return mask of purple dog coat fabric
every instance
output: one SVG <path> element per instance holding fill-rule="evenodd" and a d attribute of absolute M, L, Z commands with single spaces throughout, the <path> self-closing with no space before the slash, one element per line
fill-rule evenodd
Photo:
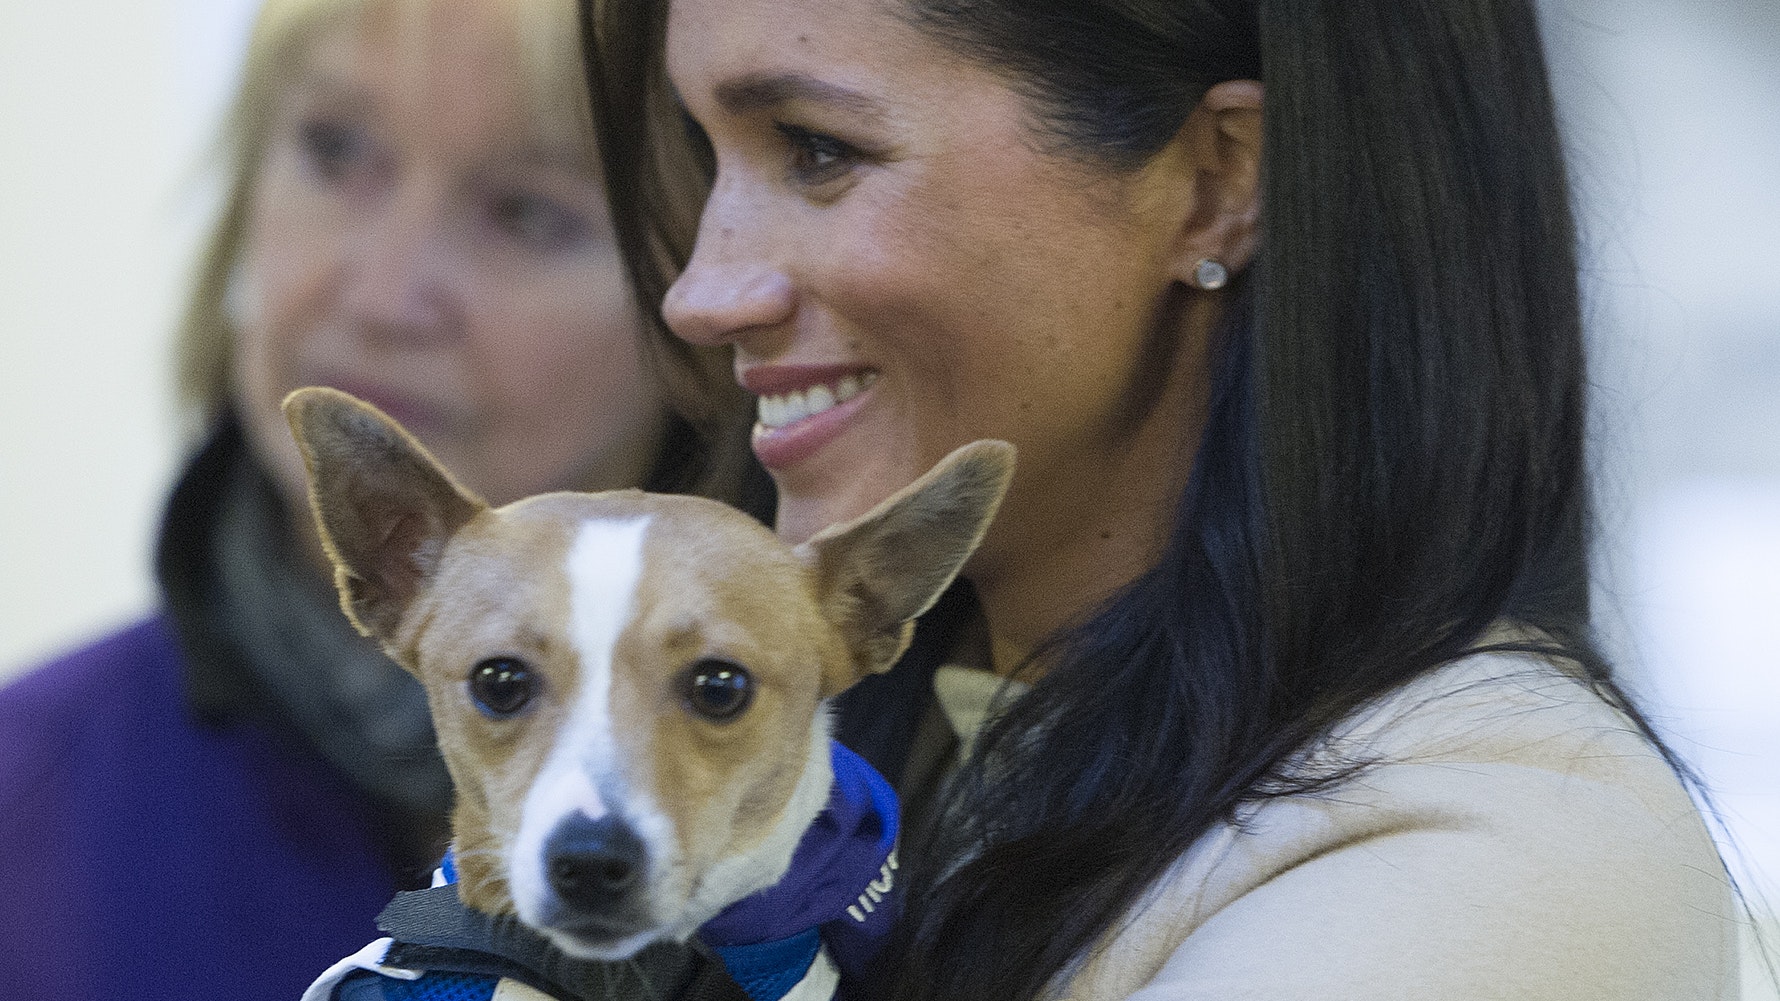
<path fill-rule="evenodd" d="M 800 842 L 785 877 L 777 884 L 733 904 L 701 928 L 700 938 L 723 954 L 727 947 L 776 942 L 817 927 L 844 979 L 856 979 L 884 939 L 899 906 L 895 851 L 898 828 L 898 799 L 890 784 L 862 758 L 837 742 L 830 742 L 835 781 L 827 804 Z"/>

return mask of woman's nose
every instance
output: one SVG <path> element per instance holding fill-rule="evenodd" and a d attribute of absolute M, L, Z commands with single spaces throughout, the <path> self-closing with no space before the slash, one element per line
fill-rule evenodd
<path fill-rule="evenodd" d="M 451 328 L 453 288 L 449 226 L 434 200 L 419 192 L 399 194 L 359 222 L 347 258 L 341 302 L 349 319 L 363 335 L 382 339 L 427 340 L 447 334 Z"/>
<path fill-rule="evenodd" d="M 731 185 L 724 185 L 722 178 L 706 204 L 692 258 L 667 293 L 662 305 L 664 319 L 673 333 L 692 344 L 723 345 L 753 330 L 783 324 L 793 312 L 793 287 L 785 271 L 766 251 L 763 222 L 758 218 L 759 204 Z"/>

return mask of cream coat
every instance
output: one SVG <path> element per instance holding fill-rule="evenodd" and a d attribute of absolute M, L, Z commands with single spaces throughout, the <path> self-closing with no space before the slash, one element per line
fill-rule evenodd
<path fill-rule="evenodd" d="M 1356 716 L 1317 752 L 1325 759 L 1362 758 L 1379 762 L 1319 794 L 1270 801 L 1199 839 L 1058 994 L 1071 999 L 1333 1001 L 1540 999 L 1556 1001 L 1721 1001 L 1737 997 L 1737 912 L 1721 862 L 1697 810 L 1672 771 L 1618 713 L 1549 662 L 1515 654 L 1477 654 L 1433 672 Z"/>

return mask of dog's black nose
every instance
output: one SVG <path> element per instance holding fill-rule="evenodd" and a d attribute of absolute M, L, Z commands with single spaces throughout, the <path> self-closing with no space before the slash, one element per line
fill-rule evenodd
<path fill-rule="evenodd" d="M 610 816 L 595 821 L 577 813 L 562 820 L 551 833 L 544 846 L 545 864 L 551 886 L 564 902 L 575 909 L 596 911 L 616 905 L 627 891 L 641 879 L 645 861 L 644 846 L 630 827 L 619 818 Z"/>

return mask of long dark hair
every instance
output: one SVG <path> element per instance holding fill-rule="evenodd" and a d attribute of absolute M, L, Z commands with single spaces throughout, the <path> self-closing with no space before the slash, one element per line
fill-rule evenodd
<path fill-rule="evenodd" d="M 1142 163 L 1172 138 L 1210 85 L 1247 77 L 1265 83 L 1261 248 L 1252 268 L 1228 289 L 1209 418 L 1162 561 L 1041 654 L 1045 675 L 986 732 L 954 785 L 939 845 L 911 855 L 910 906 L 883 982 L 896 998 L 1032 998 L 1107 930 L 1190 844 L 1246 801 L 1297 791 L 1330 777 L 1283 774 L 1290 755 L 1362 703 L 1472 649 L 1493 622 L 1514 620 L 1546 638 L 1538 652 L 1569 659 L 1661 749 L 1589 642 L 1582 335 L 1572 213 L 1534 8 L 1525 0 L 906 0 L 905 18 L 939 43 L 998 69 L 1027 97 L 1043 136 L 1058 152 L 1120 170 Z M 660 63 L 665 3 L 584 1 L 594 102 L 621 239 L 645 301 L 656 302 L 692 249 L 683 192 L 653 173 L 676 142 L 691 163 L 699 154 L 671 117 Z"/>

